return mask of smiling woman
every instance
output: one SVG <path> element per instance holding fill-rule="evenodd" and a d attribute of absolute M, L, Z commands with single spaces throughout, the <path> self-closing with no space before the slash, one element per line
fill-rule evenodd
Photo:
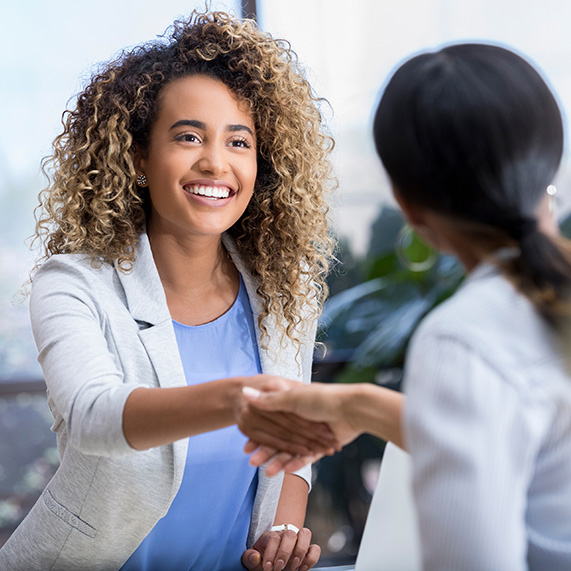
<path fill-rule="evenodd" d="M 319 559 L 320 547 L 311 544 L 311 532 L 303 526 L 309 481 L 309 471 L 271 479 L 251 466 L 242 451 L 247 438 L 298 453 L 331 451 L 338 443 L 326 425 L 304 421 L 293 415 L 259 413 L 241 394 L 246 384 L 266 391 L 309 381 L 316 320 L 325 291 L 324 279 L 332 246 L 327 233 L 326 206 L 331 140 L 324 132 L 318 102 L 288 46 L 259 31 L 252 22 L 241 22 L 221 13 L 193 14 L 188 21 L 175 23 L 169 37 L 134 49 L 103 67 L 79 96 L 76 107 L 66 113 L 65 125 L 45 166 L 52 184 L 42 193 L 36 233 L 45 250 L 33 275 L 30 313 L 57 433 L 61 465 L 36 505 L 0 552 L 0 569 L 178 569 L 209 570 L 311 568 Z"/>
<path fill-rule="evenodd" d="M 149 235 L 164 234 L 177 235 L 180 242 L 203 240 L 212 235 L 218 237 L 240 219 L 251 199 L 257 174 L 257 160 L 254 118 L 221 81 L 201 74 L 175 80 L 166 87 L 161 97 L 160 111 L 151 131 L 149 148 L 136 162 L 148 181 L 151 209 L 147 225 Z"/>

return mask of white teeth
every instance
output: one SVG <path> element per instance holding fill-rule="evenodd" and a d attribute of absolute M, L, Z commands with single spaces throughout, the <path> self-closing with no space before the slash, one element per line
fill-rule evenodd
<path fill-rule="evenodd" d="M 230 192 L 228 188 L 220 187 L 215 187 L 199 185 L 194 186 L 186 186 L 185 189 L 187 192 L 212 198 L 226 198 L 229 196 Z"/>

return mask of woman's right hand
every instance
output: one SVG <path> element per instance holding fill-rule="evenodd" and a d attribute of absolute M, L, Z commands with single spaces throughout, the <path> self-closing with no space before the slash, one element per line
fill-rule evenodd
<path fill-rule="evenodd" d="M 265 410 L 251 403 L 241 391 L 234 400 L 234 409 L 235 421 L 239 429 L 252 441 L 270 448 L 284 451 L 293 455 L 305 456 L 309 454 L 331 454 L 338 449 L 340 444 L 336 436 L 326 423 L 307 419 L 291 411 Z M 293 390 L 303 390 L 303 386 L 298 382 L 275 376 L 262 374 L 241 379 L 244 385 L 264 393 L 266 392 L 283 394 Z"/>
<path fill-rule="evenodd" d="M 287 412 L 307 421 L 326 421 L 328 426 L 335 436 L 338 443 L 342 446 L 350 442 L 362 433 L 361 429 L 348 418 L 345 412 L 345 406 L 352 386 L 340 385 L 328 385 L 316 383 L 309 386 L 296 385 L 291 388 L 279 391 L 265 392 L 250 386 L 243 389 L 246 398 L 259 409 L 277 414 Z M 250 459 L 251 464 L 258 466 L 270 461 L 264 472 L 270 477 L 282 471 L 293 472 L 310 463 L 315 462 L 328 453 L 322 449 L 312 449 L 305 453 L 301 452 L 293 453 L 285 448 L 251 438 L 243 450 L 247 453 L 255 452 Z"/>

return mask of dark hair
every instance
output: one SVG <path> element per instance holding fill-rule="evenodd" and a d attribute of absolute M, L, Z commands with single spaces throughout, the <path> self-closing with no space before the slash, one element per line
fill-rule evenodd
<path fill-rule="evenodd" d="M 535 69 L 521 57 L 504 48 L 481 44 L 459 44 L 414 57 L 402 65 L 391 78 L 379 103 L 374 122 L 374 135 L 377 151 L 397 193 L 404 198 L 462 223 L 465 231 L 494 237 L 496 245 L 519 245 L 519 255 L 497 263 L 548 319 L 560 315 L 571 284 L 571 260 L 567 246 L 551 239 L 537 228 L 535 211 L 559 167 L 563 146 L 563 130 L 560 110 L 551 91 Z"/>

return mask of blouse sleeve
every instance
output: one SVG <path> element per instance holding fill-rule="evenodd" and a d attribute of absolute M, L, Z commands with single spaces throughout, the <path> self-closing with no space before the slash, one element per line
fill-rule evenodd
<path fill-rule="evenodd" d="M 30 304 L 30 311 L 33 334 L 39 351 L 38 359 L 42 367 L 50 398 L 66 424 L 70 445 L 84 453 L 106 456 L 116 456 L 134 451 L 125 439 L 122 426 L 123 408 L 129 394 L 141 384 L 124 383 L 123 373 L 109 349 L 103 331 L 105 318 L 97 311 L 96 294 L 96 284 L 90 283 L 80 268 L 67 261 L 52 258 L 39 270 L 34 278 Z"/>
<path fill-rule="evenodd" d="M 417 510 L 424 565 L 425 570 L 486 569 L 517 571 L 526 569 L 526 535 L 525 526 L 526 494 L 533 472 L 544 424 L 536 403 L 526 395 L 524 386 L 506 379 L 486 359 L 459 340 L 451 337 L 421 336 L 411 346 L 405 376 L 405 391 L 408 395 L 404 414 L 406 442 L 412 457 L 413 491 Z"/>

